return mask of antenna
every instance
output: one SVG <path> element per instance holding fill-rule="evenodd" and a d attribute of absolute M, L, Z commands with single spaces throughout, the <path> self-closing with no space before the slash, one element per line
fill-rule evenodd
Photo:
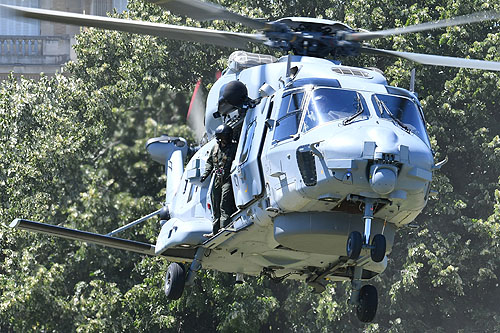
<path fill-rule="evenodd" d="M 411 71 L 410 86 L 410 91 L 413 92 L 414 92 L 415 84 L 415 75 L 416 71 L 414 67 Z"/>
<path fill-rule="evenodd" d="M 288 83 L 289 79 L 290 81 L 291 73 L 291 61 L 292 56 L 289 54 L 287 57 L 286 74 L 286 82 Z"/>

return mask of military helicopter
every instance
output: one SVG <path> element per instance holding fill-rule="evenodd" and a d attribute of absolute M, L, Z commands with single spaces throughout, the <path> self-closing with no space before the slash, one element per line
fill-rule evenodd
<path fill-rule="evenodd" d="M 344 23 L 323 19 L 290 17 L 269 22 L 242 16 L 213 3 L 196 0 L 151 1 L 172 12 L 199 20 L 225 20 L 240 23 L 261 32 L 252 34 L 178 26 L 21 7 L 7 6 L 18 15 L 55 22 L 102 28 L 245 49 L 250 42 L 293 53 L 279 59 L 266 55 L 237 51 L 229 57 L 229 64 L 208 94 L 204 116 L 205 134 L 201 145 L 195 149 L 182 137 L 162 136 L 148 140 L 146 148 L 153 160 L 164 165 L 167 178 L 166 200 L 161 209 L 104 235 L 21 219 L 13 220 L 11 227 L 94 243 L 144 254 L 165 257 L 170 261 L 165 280 L 165 294 L 170 299 L 181 298 L 185 285 L 190 285 L 200 268 L 236 273 L 236 282 L 241 283 L 245 275 L 256 276 L 263 275 L 277 282 L 289 279 L 304 281 L 320 293 L 329 282 L 352 281 L 351 301 L 360 320 L 367 323 L 374 319 L 378 304 L 377 289 L 368 281 L 385 270 L 397 230 L 410 224 L 425 207 L 430 195 L 433 175 L 447 160 L 435 163 L 425 124 L 424 114 L 416 94 L 411 90 L 389 86 L 383 74 L 375 69 L 349 67 L 326 57 L 355 56 L 364 53 L 405 58 L 418 63 L 499 71 L 500 63 L 494 62 L 376 49 L 364 43 L 372 39 L 500 18 L 500 14 L 493 12 L 478 13 L 445 20 L 374 32 L 356 31 Z M 216 141 L 214 137 L 215 129 L 223 123 L 232 127 L 238 146 L 231 170 L 231 178 L 237 210 L 232 216 L 230 225 L 208 239 L 203 235 L 212 231 L 212 181 L 199 181 L 209 154 Z M 157 215 L 161 216 L 161 230 L 155 245 L 114 237 L 120 232 Z"/>

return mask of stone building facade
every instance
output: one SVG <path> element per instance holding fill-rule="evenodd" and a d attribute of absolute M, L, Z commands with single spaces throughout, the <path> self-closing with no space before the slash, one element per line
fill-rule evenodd
<path fill-rule="evenodd" d="M 17 77 L 22 75 L 26 78 L 36 79 L 40 77 L 40 72 L 50 76 L 57 72 L 62 72 L 63 64 L 76 58 L 72 46 L 75 42 L 74 36 L 80 31 L 80 27 L 9 16 L 11 14 L 0 8 L 0 80 L 6 79 L 11 71 Z M 3 4 L 58 10 L 104 16 L 115 8 L 120 12 L 126 9 L 127 0 L 2 0 Z"/>

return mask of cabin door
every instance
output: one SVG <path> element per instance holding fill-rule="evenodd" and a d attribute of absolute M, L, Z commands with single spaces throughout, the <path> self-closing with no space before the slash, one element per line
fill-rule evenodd
<path fill-rule="evenodd" d="M 272 105 L 272 98 L 265 98 L 256 108 L 248 110 L 243 123 L 240 138 L 238 144 L 238 148 L 232 170 L 232 181 L 235 198 L 235 202 L 238 208 L 242 208 L 249 204 L 252 200 L 261 195 L 263 191 L 263 178 L 261 161 L 260 159 L 266 132 L 266 128 L 265 121 L 268 116 L 268 111 Z"/>

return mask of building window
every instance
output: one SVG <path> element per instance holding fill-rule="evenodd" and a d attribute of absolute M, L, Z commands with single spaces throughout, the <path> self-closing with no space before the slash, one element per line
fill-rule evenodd
<path fill-rule="evenodd" d="M 17 17 L 13 17 L 11 13 L 4 8 L 0 8 L 0 35 L 6 35 L 10 36 L 14 35 L 21 36 L 40 36 L 40 21 L 32 19 Z M 39 0 L 2 0 L 2 4 L 19 6 L 39 8 Z"/>
<path fill-rule="evenodd" d="M 107 12 L 111 13 L 113 12 L 113 8 L 115 8 L 118 13 L 120 13 L 126 10 L 127 4 L 127 0 L 93 0 L 92 5 L 92 15 L 107 16 Z"/>
<path fill-rule="evenodd" d="M 119 13 L 124 11 L 127 9 L 127 5 L 128 1 L 126 0 L 113 0 L 113 8 L 116 8 L 116 11 Z"/>

